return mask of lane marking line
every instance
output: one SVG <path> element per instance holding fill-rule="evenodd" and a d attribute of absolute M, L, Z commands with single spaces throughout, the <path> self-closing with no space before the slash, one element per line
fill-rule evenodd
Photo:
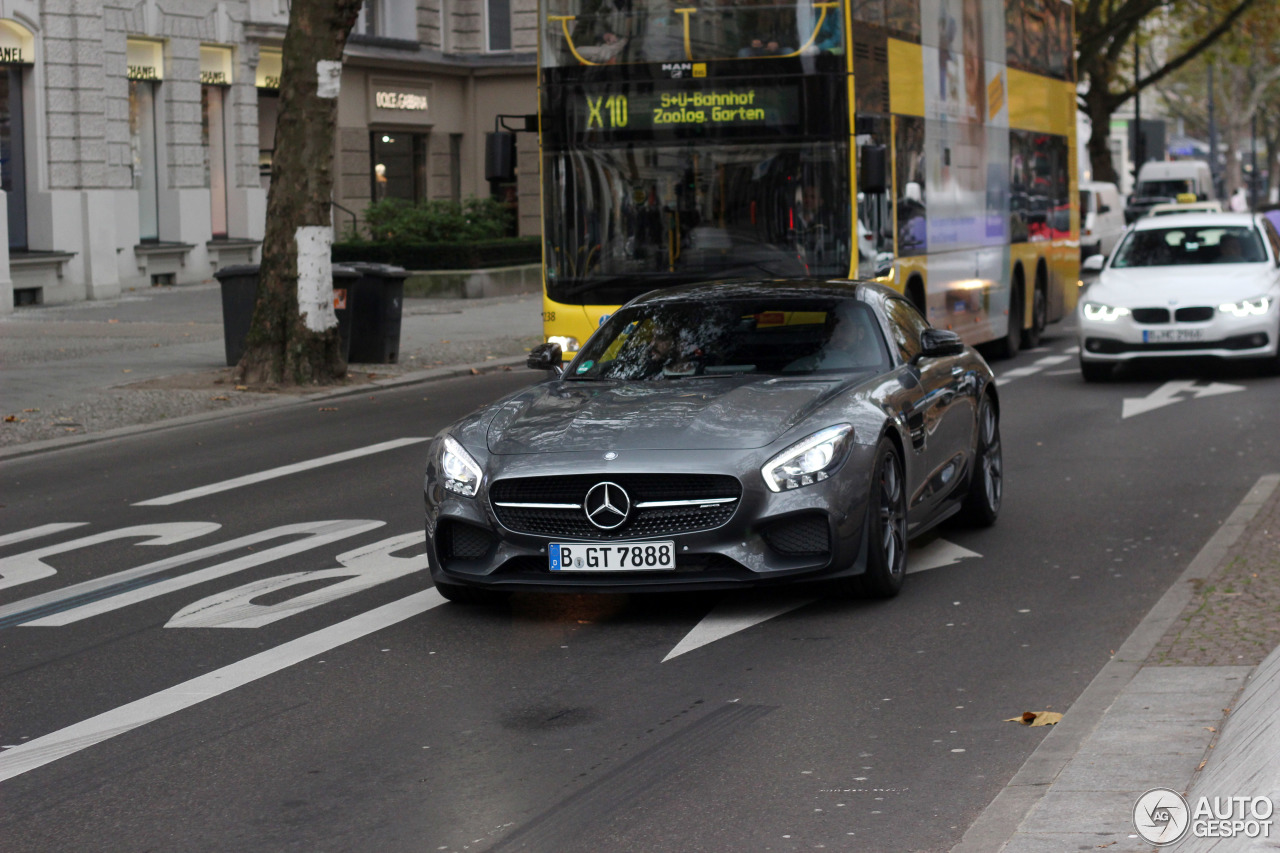
<path fill-rule="evenodd" d="M 817 601 L 816 597 L 795 597 L 765 602 L 731 599 L 718 604 L 664 657 L 663 662 Z M 955 564 L 969 558 L 978 558 L 982 555 L 943 539 L 936 539 L 921 547 L 912 547 L 909 553 L 907 574 L 912 574 Z"/>
<path fill-rule="evenodd" d="M 1064 363 L 1070 359 L 1070 355 L 1055 355 L 1051 356 L 1047 356 L 1039 359 L 1035 362 L 1035 365 L 1042 366 L 1052 366 Z"/>
<path fill-rule="evenodd" d="M 354 450 L 339 453 L 264 471 L 135 503 L 131 506 L 165 506 L 301 472 L 427 441 L 428 436 L 393 440 Z"/>
<path fill-rule="evenodd" d="M 443 603 L 443 597 L 433 588 L 403 598 L 180 684 L 6 750 L 0 753 L 0 783 L 167 716 L 223 694 L 365 636 L 421 614 Z"/>
<path fill-rule="evenodd" d="M 5 535 L 0 537 L 0 547 L 18 543 L 32 539 L 87 525 L 87 521 L 77 523 L 52 523 Z"/>

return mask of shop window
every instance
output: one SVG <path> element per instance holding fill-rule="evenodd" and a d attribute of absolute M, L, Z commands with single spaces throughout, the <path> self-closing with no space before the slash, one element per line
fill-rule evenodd
<path fill-rule="evenodd" d="M 130 127 L 130 142 L 132 158 L 133 187 L 138 193 L 140 237 L 143 241 L 155 241 L 159 239 L 158 216 L 158 200 L 159 182 L 158 173 L 156 107 L 157 83 L 143 80 L 129 80 Z"/>
<path fill-rule="evenodd" d="M 259 145 L 258 161 L 260 185 L 265 190 L 269 189 L 271 178 L 277 120 L 279 109 L 279 96 L 275 90 L 258 89 L 258 123 Z"/>
<path fill-rule="evenodd" d="M 486 15 L 487 49 L 491 51 L 508 51 L 512 49 L 511 9 L 511 0 L 486 0 Z"/>
<path fill-rule="evenodd" d="M 462 134 L 450 134 L 449 166 L 450 170 L 450 197 L 455 202 L 460 202 L 462 198 Z"/>
<path fill-rule="evenodd" d="M 373 131 L 371 135 L 372 169 L 372 198 L 376 201 L 388 199 L 399 199 L 412 203 L 425 200 L 427 196 L 427 135 L 390 131 Z"/>
<path fill-rule="evenodd" d="M 22 70 L 16 67 L 0 68 L 0 188 L 7 193 L 8 233 L 9 249 L 22 251 L 28 248 L 26 205 L 24 139 L 24 119 L 22 89 Z"/>
<path fill-rule="evenodd" d="M 210 189 L 211 209 L 212 237 L 226 237 L 228 233 L 228 174 L 225 139 L 226 109 L 225 99 L 226 89 L 221 86 L 204 85 L 202 89 L 202 143 L 204 174 L 204 186 Z"/>

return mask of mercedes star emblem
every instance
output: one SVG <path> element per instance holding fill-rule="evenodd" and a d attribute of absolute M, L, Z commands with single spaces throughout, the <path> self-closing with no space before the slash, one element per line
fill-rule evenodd
<path fill-rule="evenodd" d="M 611 530 L 617 528 L 627 520 L 631 506 L 630 498 L 622 487 L 615 483 L 604 481 L 595 485 L 587 492 L 584 502 L 584 507 L 588 520 L 597 527 L 603 530 Z"/>

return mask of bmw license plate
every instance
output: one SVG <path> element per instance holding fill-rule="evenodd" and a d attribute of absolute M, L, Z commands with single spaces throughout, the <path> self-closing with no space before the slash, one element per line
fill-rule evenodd
<path fill-rule="evenodd" d="M 674 541 L 669 541 L 597 544 L 575 543 L 558 543 L 549 545 L 549 567 L 551 571 L 611 572 L 616 571 L 671 571 L 676 569 Z"/>
<path fill-rule="evenodd" d="M 1160 329 L 1158 330 L 1143 330 L 1143 343 L 1169 343 L 1198 342 L 1203 339 L 1203 329 Z"/>

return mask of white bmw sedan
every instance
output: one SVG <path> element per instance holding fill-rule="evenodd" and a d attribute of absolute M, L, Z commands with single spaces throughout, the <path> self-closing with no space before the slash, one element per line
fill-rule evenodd
<path fill-rule="evenodd" d="M 1266 359 L 1273 369 L 1280 368 L 1280 233 L 1261 215 L 1191 213 L 1140 219 L 1126 234 L 1104 267 L 1101 257 L 1089 258 L 1084 269 L 1101 269 L 1099 279 L 1088 288 L 1079 302 L 1080 367 L 1085 381 L 1106 381 L 1114 365 L 1137 358 L 1192 356 L 1209 356 L 1230 359 Z"/>

